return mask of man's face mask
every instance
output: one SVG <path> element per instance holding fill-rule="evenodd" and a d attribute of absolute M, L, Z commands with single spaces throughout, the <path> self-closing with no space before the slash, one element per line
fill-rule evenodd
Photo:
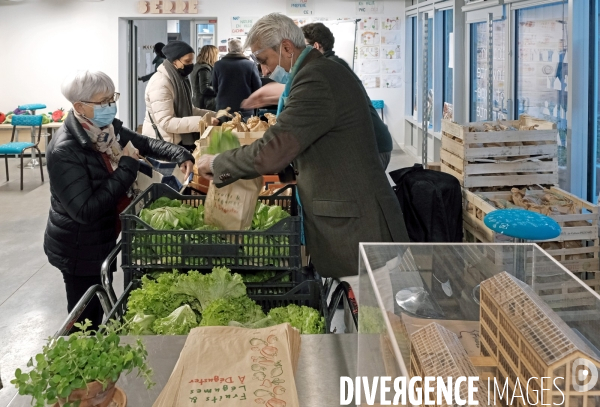
<path fill-rule="evenodd" d="M 282 84 L 286 84 L 288 82 L 289 76 L 289 72 L 285 71 L 285 69 L 280 65 L 281 63 L 282 44 L 280 44 L 279 64 L 278 65 L 274 70 L 269 77 L 271 79 L 277 82 Z M 292 56 L 292 61 L 291 66 L 293 66 L 293 53 Z"/>

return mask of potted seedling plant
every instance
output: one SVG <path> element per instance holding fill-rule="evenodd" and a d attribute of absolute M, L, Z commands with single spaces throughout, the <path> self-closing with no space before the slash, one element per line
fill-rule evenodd
<path fill-rule="evenodd" d="M 90 330 L 91 322 L 87 319 L 84 324 L 78 323 L 74 325 L 80 330 L 67 337 L 55 339 L 50 338 L 41 352 L 31 359 L 27 365 L 31 369 L 27 373 L 18 368 L 15 373 L 15 379 L 11 381 L 18 389 L 20 395 L 29 395 L 33 397 L 32 406 L 43 407 L 47 405 L 66 407 L 106 407 L 113 401 L 117 402 L 118 407 L 126 407 L 126 396 L 115 385 L 121 373 L 127 374 L 137 369 L 138 376 L 143 377 L 148 388 L 153 385 L 150 378 L 152 371 L 146 364 L 147 352 L 140 338 L 133 346 L 121 344 L 119 334 L 123 328 L 116 325 L 101 326 L 97 331 Z"/>

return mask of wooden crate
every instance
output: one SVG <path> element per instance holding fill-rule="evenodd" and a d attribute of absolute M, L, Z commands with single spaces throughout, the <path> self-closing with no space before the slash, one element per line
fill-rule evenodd
<path fill-rule="evenodd" d="M 558 153 L 556 124 L 524 115 L 518 121 L 502 121 L 501 124 L 514 127 L 539 125 L 538 130 L 516 131 L 497 131 L 493 132 L 477 131 L 469 131 L 473 126 L 482 129 L 483 123 L 471 123 L 462 125 L 446 120 L 442 120 L 442 145 L 440 155 L 442 171 L 455 176 L 465 188 L 525 185 L 558 185 Z M 503 143 L 500 147 L 489 146 L 490 143 Z M 504 145 L 518 142 L 527 145 Z"/>
<path fill-rule="evenodd" d="M 556 215 L 550 216 L 562 226 L 562 232 L 559 237 L 548 242 L 558 242 L 562 248 L 558 249 L 544 249 L 548 254 L 556 259 L 564 266 L 573 272 L 587 272 L 600 270 L 600 241 L 598 237 L 598 206 L 594 205 L 558 188 L 554 187 L 550 190 L 572 200 L 581 214 L 573 215 Z M 463 188 L 463 224 L 467 241 L 490 243 L 511 243 L 514 239 L 495 232 L 485 226 L 483 219 L 487 214 L 497 209 L 482 197 L 506 199 L 510 197 L 510 192 L 489 192 L 475 194 Z M 487 255 L 496 265 L 510 264 L 512 254 L 495 251 L 493 255 Z M 588 222 L 588 226 L 565 226 L 565 222 L 582 221 Z M 568 242 L 580 242 L 581 246 L 569 248 L 564 246 L 572 244 Z M 572 258 L 574 256 L 586 258 Z M 540 189 L 539 193 L 544 193 Z"/>

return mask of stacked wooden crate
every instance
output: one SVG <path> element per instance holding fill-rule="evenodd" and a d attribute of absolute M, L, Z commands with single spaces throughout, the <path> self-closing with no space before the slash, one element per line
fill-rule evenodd
<path fill-rule="evenodd" d="M 485 226 L 483 219 L 489 213 L 497 209 L 493 202 L 501 200 L 510 201 L 512 187 L 527 188 L 527 196 L 538 196 L 552 194 L 572 203 L 574 214 L 549 215 L 562 226 L 562 234 L 552 241 L 539 243 L 547 252 L 566 267 L 579 275 L 600 270 L 600 248 L 598 236 L 598 207 L 556 187 L 558 183 L 558 153 L 556 124 L 527 116 L 521 116 L 519 120 L 461 125 L 445 120 L 442 124 L 442 149 L 440 154 L 442 171 L 454 175 L 463 185 L 463 215 L 465 235 L 469 241 L 497 243 L 508 243 L 514 240 L 494 232 Z M 510 254 L 495 252 L 492 256 L 498 260 Z"/>

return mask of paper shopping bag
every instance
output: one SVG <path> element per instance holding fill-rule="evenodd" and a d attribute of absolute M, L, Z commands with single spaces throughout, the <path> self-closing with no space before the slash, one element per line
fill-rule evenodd
<path fill-rule="evenodd" d="M 266 406 L 299 407 L 294 375 L 298 362 L 301 345 L 301 338 L 298 331 L 287 323 L 263 329 L 250 329 L 231 327 L 203 327 L 192 329 L 181 352 L 179 359 L 167 383 L 152 407 L 187 407 L 191 405 L 216 405 L 221 407 Z"/>
<path fill-rule="evenodd" d="M 263 179 L 260 177 L 252 180 L 240 180 L 221 188 L 217 188 L 211 181 L 209 188 L 207 197 L 205 203 L 205 223 L 216 227 L 222 230 L 246 230 L 250 228 L 257 203 L 258 197 L 263 185 Z"/>

